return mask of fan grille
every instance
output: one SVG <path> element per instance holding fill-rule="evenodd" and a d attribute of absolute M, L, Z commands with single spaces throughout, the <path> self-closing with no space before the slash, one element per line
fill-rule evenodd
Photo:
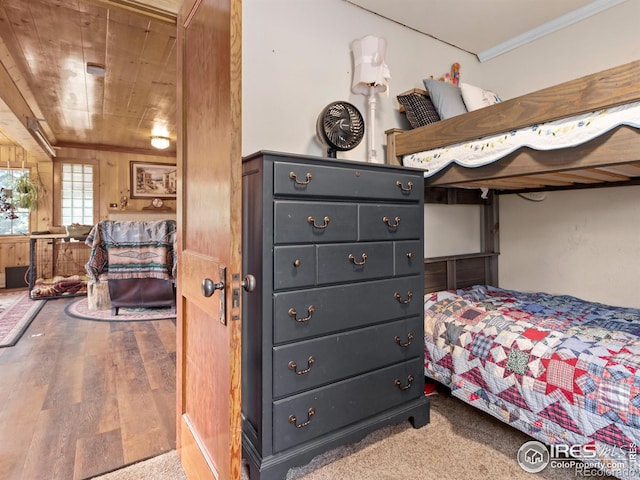
<path fill-rule="evenodd" d="M 356 147 L 361 141 L 364 135 L 364 121 L 362 116 L 355 106 L 345 102 L 334 102 L 325 107 L 318 120 L 318 127 L 319 133 L 323 140 L 328 144 L 329 148 L 342 151 L 349 150 Z"/>

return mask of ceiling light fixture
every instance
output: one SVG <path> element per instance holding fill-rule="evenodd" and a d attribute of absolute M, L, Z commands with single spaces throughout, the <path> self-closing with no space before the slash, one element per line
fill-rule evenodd
<path fill-rule="evenodd" d="M 93 75 L 101 77 L 104 77 L 106 72 L 105 66 L 97 63 L 88 62 L 86 65 L 86 69 L 87 73 Z"/>
<path fill-rule="evenodd" d="M 34 137 L 38 142 L 41 146 L 41 147 L 45 149 L 48 154 L 55 158 L 56 153 L 53 147 L 40 129 L 39 119 L 33 117 L 27 116 L 27 127 L 32 133 Z"/>
<path fill-rule="evenodd" d="M 165 149 L 169 147 L 170 145 L 170 140 L 168 137 L 160 136 L 152 136 L 151 139 L 151 144 L 154 148 L 161 149 Z"/>

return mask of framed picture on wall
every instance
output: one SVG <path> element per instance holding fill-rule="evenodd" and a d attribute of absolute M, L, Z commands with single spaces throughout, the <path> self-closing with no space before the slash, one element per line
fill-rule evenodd
<path fill-rule="evenodd" d="M 177 172 L 176 164 L 155 163 L 132 161 L 130 163 L 130 198 L 153 198 L 176 199 Z"/>

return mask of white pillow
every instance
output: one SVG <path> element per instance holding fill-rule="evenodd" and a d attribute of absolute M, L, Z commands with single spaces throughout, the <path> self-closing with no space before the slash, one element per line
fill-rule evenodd
<path fill-rule="evenodd" d="M 501 102 L 501 100 L 498 95 L 491 91 L 485 90 L 479 87 L 460 82 L 460 87 L 463 101 L 468 111 L 472 111 Z"/>

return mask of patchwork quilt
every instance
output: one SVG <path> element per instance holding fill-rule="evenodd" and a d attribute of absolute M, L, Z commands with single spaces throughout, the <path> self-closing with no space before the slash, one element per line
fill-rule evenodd
<path fill-rule="evenodd" d="M 586 452 L 597 452 L 582 460 L 622 478 L 640 478 L 640 458 L 635 459 L 640 440 L 640 310 L 609 306 L 568 296 L 555 296 L 544 293 L 523 293 L 486 286 L 475 286 L 455 291 L 443 291 L 425 295 L 425 375 L 450 387 L 453 395 L 515 427 L 547 445 L 579 445 Z"/>

